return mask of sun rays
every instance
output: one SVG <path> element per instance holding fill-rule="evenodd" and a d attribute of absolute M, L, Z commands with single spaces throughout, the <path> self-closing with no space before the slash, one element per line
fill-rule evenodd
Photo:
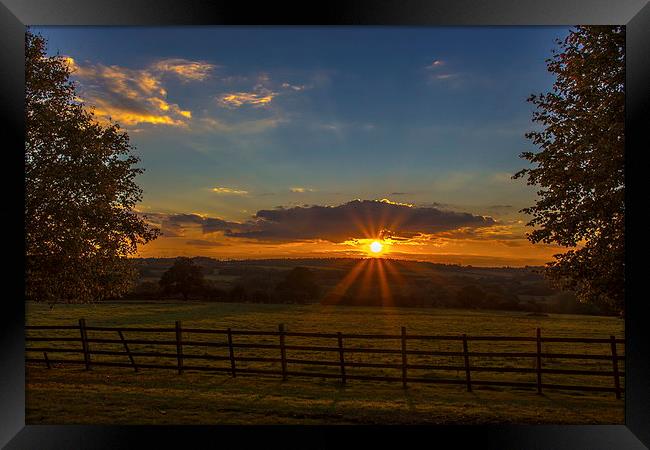
<path fill-rule="evenodd" d="M 395 306 L 394 299 L 395 294 L 390 286 L 404 286 L 404 279 L 393 261 L 385 258 L 371 257 L 359 261 L 348 272 L 326 295 L 323 304 L 334 305 L 341 303 L 344 298 L 353 297 L 361 304 L 370 299 L 379 300 L 381 306 Z"/>

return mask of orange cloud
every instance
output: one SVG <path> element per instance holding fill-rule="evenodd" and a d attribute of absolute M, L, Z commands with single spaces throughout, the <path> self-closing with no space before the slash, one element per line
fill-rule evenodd
<path fill-rule="evenodd" d="M 146 69 L 132 69 L 115 65 L 92 64 L 81 65 L 71 57 L 64 55 L 63 60 L 69 67 L 73 76 L 81 81 L 80 96 L 84 102 L 94 106 L 94 111 L 99 120 L 113 120 L 124 126 L 134 126 L 142 124 L 161 125 L 180 127 L 187 127 L 192 115 L 191 111 L 182 108 L 177 104 L 168 102 L 166 89 L 163 85 L 161 78 L 161 68 L 155 65 Z M 179 72 L 196 77 L 203 76 L 204 72 L 199 71 L 190 64 L 188 69 L 178 64 Z M 172 71 L 176 66 L 168 63 L 162 67 Z"/>
<path fill-rule="evenodd" d="M 265 239 L 261 236 L 244 236 L 244 230 L 264 230 L 265 224 L 258 221 L 238 222 L 196 214 L 177 214 L 147 213 L 148 220 L 163 230 L 162 237 L 140 248 L 141 255 L 154 257 L 183 255 L 190 256 L 202 255 L 223 258 L 329 257 L 353 256 L 366 258 L 368 244 L 377 237 L 362 237 L 336 242 L 319 237 L 318 233 L 300 236 L 287 236 L 287 240 Z M 567 250 L 554 245 L 531 244 L 524 236 L 524 230 L 514 226 L 509 229 L 504 225 L 494 224 L 490 226 L 461 226 L 454 229 L 428 234 L 419 234 L 406 238 L 391 236 L 382 238 L 385 256 L 398 259 L 406 259 L 483 266 L 509 266 L 541 265 L 553 259 L 553 255 Z M 302 221 L 299 232 L 311 224 Z M 283 215 L 291 210 L 284 210 Z"/>
<path fill-rule="evenodd" d="M 265 88 L 260 88 L 253 92 L 239 92 L 227 93 L 219 96 L 217 100 L 222 106 L 231 107 L 240 107 L 246 105 L 257 107 L 264 106 L 270 103 L 277 94 Z"/>
<path fill-rule="evenodd" d="M 204 81 L 210 74 L 216 66 L 204 61 L 191 61 L 179 58 L 177 58 L 160 60 L 152 65 L 152 69 L 153 69 L 159 72 L 170 73 L 175 75 L 184 81 Z"/>

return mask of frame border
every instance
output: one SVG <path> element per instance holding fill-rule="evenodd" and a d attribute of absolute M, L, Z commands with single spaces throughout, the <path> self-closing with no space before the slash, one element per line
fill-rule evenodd
<path fill-rule="evenodd" d="M 632 208 L 632 184 L 639 179 L 641 151 L 650 149 L 650 138 L 647 132 L 650 115 L 650 7 L 647 0 L 586 0 L 537 2 L 533 0 L 492 0 L 488 3 L 474 0 L 457 0 L 453 3 L 439 0 L 350 0 L 291 7 L 268 3 L 254 6 L 250 3 L 159 0 L 57 0 L 0 0 L 0 28 L 3 32 L 0 44 L 0 111 L 9 132 L 4 136 L 7 149 L 24 147 L 24 34 L 26 25 L 99 26 L 110 25 L 137 26 L 232 25 L 374 25 L 424 26 L 626 24 L 626 245 L 626 364 L 625 425 L 506 425 L 403 427 L 358 426 L 354 427 L 216 426 L 25 426 L 24 310 L 22 281 L 13 285 L 4 307 L 0 340 L 3 345 L 0 395 L 1 445 L 7 448 L 128 448 L 140 443 L 165 447 L 193 442 L 220 442 L 223 437 L 236 438 L 239 444 L 249 443 L 256 435 L 279 441 L 288 430 L 291 438 L 284 446 L 305 441 L 334 446 L 352 434 L 363 433 L 365 438 L 384 445 L 403 443 L 400 431 L 408 432 L 410 437 L 437 442 L 442 438 L 453 440 L 455 445 L 489 448 L 620 449 L 643 449 L 650 445 L 650 376 L 648 327 L 644 322 L 646 305 L 641 298 L 631 299 L 632 285 L 640 283 L 631 275 L 635 260 L 646 254 L 640 240 L 631 245 L 631 233 L 640 234 L 634 224 L 642 220 L 641 212 Z M 10 152 L 12 178 L 4 176 L 5 190 L 16 203 L 11 225 L 17 235 L 24 233 L 23 205 L 16 190 L 25 195 L 20 169 L 24 162 L 21 152 Z M 24 280 L 24 265 L 9 266 L 12 280 Z M 13 257 L 24 264 L 24 241 Z"/>

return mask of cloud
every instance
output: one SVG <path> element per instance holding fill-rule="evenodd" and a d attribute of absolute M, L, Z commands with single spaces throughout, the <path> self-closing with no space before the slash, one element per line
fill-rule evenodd
<path fill-rule="evenodd" d="M 306 87 L 305 85 L 293 85 L 289 83 L 286 82 L 281 84 L 282 88 L 289 89 L 296 91 L 301 91 L 307 88 Z"/>
<path fill-rule="evenodd" d="M 488 230 L 477 233 L 474 229 L 487 230 L 494 226 L 497 231 L 491 235 L 500 239 L 508 239 L 505 230 L 498 230 L 497 223 L 493 218 L 466 213 L 446 211 L 430 207 L 417 207 L 412 205 L 384 200 L 355 200 L 336 206 L 303 205 L 290 208 L 281 207 L 271 210 L 260 210 L 249 220 L 242 222 L 235 222 L 194 214 L 147 214 L 148 218 L 161 226 L 164 235 L 183 236 L 188 227 L 198 227 L 204 235 L 219 232 L 230 238 L 242 238 L 259 241 L 292 242 L 298 241 L 323 240 L 340 243 L 356 239 L 371 238 L 390 238 L 395 240 L 416 239 L 430 239 L 430 235 L 439 235 L 445 238 L 463 238 L 488 235 Z"/>
<path fill-rule="evenodd" d="M 101 120 L 112 120 L 129 127 L 142 124 L 163 125 L 182 127 L 187 127 L 189 121 L 192 117 L 192 112 L 168 101 L 167 90 L 163 84 L 162 75 L 166 73 L 174 73 L 185 80 L 201 80 L 208 72 L 207 63 L 182 60 L 165 60 L 155 63 L 144 69 L 133 69 L 116 65 L 92 64 L 81 65 L 70 56 L 64 56 L 64 60 L 71 70 L 73 76 L 80 81 L 80 96 L 83 101 L 93 106 L 95 115 Z"/>
<path fill-rule="evenodd" d="M 179 58 L 175 58 L 171 59 L 165 59 L 158 61 L 151 66 L 157 72 L 173 74 L 184 81 L 204 81 L 210 74 L 216 66 L 204 61 L 191 61 Z"/>
<path fill-rule="evenodd" d="M 446 64 L 446 62 L 438 59 L 434 59 L 431 64 L 427 65 L 426 68 L 430 70 L 437 69 Z"/>
<path fill-rule="evenodd" d="M 321 206 L 297 207 L 258 211 L 252 220 L 244 224 L 242 231 L 232 230 L 226 233 L 226 236 L 257 239 L 286 241 L 297 240 L 326 240 L 334 242 L 344 242 L 351 239 L 385 237 L 410 238 L 423 234 L 430 234 L 465 227 L 488 227 L 497 223 L 491 217 L 477 216 L 467 213 L 444 211 L 434 208 L 426 208 L 383 200 L 355 200 L 338 206 Z"/>
<path fill-rule="evenodd" d="M 171 214 L 152 212 L 151 212 L 137 214 L 147 220 L 146 221 L 150 224 L 160 228 L 161 232 L 164 237 L 183 237 L 185 233 L 185 226 L 188 224 L 200 224 L 203 219 L 201 216 L 192 214 Z"/>
<path fill-rule="evenodd" d="M 222 187 L 213 187 L 212 191 L 219 194 L 238 195 L 244 195 L 248 194 L 248 191 L 244 190 L 230 189 L 232 188 Z"/>
<path fill-rule="evenodd" d="M 233 92 L 227 92 L 220 95 L 216 98 L 217 102 L 222 106 L 228 108 L 240 108 L 245 106 L 258 107 L 256 108 L 267 106 L 279 95 L 290 95 L 291 92 L 299 92 L 311 88 L 311 86 L 303 85 L 297 85 L 286 82 L 279 84 L 272 81 L 268 73 L 259 73 L 256 78 L 257 83 L 249 90 L 244 90 Z M 246 81 L 249 77 L 244 77 L 239 81 Z"/>
<path fill-rule="evenodd" d="M 439 80 L 444 80 L 448 79 L 455 78 L 459 75 L 458 74 L 444 73 L 446 74 L 441 74 L 435 75 L 435 78 Z"/>
<path fill-rule="evenodd" d="M 298 193 L 313 192 L 314 190 L 310 188 L 300 187 L 291 187 L 290 190 L 290 192 L 294 193 Z"/>
<path fill-rule="evenodd" d="M 435 82 L 435 81 L 452 80 L 456 81 L 460 77 L 460 73 L 450 72 L 448 71 L 442 72 L 447 65 L 447 62 L 439 59 L 434 59 L 430 65 L 425 66 L 425 69 L 429 72 L 429 80 Z"/>
<path fill-rule="evenodd" d="M 227 122 L 211 117 L 204 117 L 199 120 L 199 123 L 204 131 L 223 133 L 248 134 L 253 134 L 260 133 L 278 126 L 283 123 L 288 122 L 288 119 L 277 117 L 266 118 L 264 119 L 248 120 L 235 123 Z"/>
<path fill-rule="evenodd" d="M 253 92 L 232 92 L 223 94 L 217 98 L 218 103 L 224 107 L 237 108 L 248 105 L 255 107 L 262 107 L 269 104 L 277 94 L 269 89 L 261 87 L 257 87 Z"/>
<path fill-rule="evenodd" d="M 218 218 L 214 218 L 196 214 L 182 214 L 178 213 L 174 214 L 162 213 L 149 213 L 140 215 L 146 218 L 148 222 L 160 227 L 163 236 L 170 237 L 183 237 L 188 228 L 199 228 L 203 234 L 208 234 L 219 231 L 226 232 L 235 229 L 241 229 L 242 224 L 235 222 L 231 222 Z"/>
<path fill-rule="evenodd" d="M 188 245 L 190 245 L 202 247 L 215 247 L 224 246 L 225 244 L 221 242 L 197 239 L 193 239 L 191 240 L 187 240 L 185 243 Z"/>

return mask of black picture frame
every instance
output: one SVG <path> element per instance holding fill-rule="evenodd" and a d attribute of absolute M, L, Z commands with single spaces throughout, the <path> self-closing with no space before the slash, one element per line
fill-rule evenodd
<path fill-rule="evenodd" d="M 627 28 L 626 61 L 626 251 L 626 380 L 624 425 L 531 425 L 400 427 L 242 427 L 206 426 L 25 426 L 25 401 L 23 268 L 24 246 L 18 245 L 6 256 L 6 279 L 12 281 L 10 289 L 5 289 L 1 327 L 0 444 L 9 449 L 90 448 L 195 447 L 197 440 L 211 446 L 227 445 L 226 438 L 235 439 L 238 446 L 247 446 L 261 438 L 268 445 L 329 448 L 347 443 L 349 436 L 360 434 L 366 447 L 379 444 L 386 446 L 423 442 L 429 446 L 437 446 L 446 441 L 455 447 L 514 449 L 643 449 L 650 445 L 650 380 L 646 302 L 642 295 L 632 296 L 641 281 L 633 273 L 645 253 L 645 243 L 639 238 L 643 228 L 642 210 L 633 207 L 632 198 L 644 198 L 635 185 L 641 176 L 643 150 L 650 150 L 650 138 L 647 130 L 650 120 L 650 6 L 647 0 L 492 0 L 488 1 L 468 0 L 356 0 L 280 5 L 274 2 L 255 4 L 247 1 L 101 0 L 0 0 L 0 78 L 0 109 L 7 132 L 3 134 L 5 199 L 12 205 L 4 217 L 10 228 L 4 241 L 20 241 L 14 237 L 24 233 L 22 183 L 24 160 L 19 148 L 24 147 L 24 34 L 26 25 L 295 25 L 384 25 L 417 26 L 625 24 Z"/>

